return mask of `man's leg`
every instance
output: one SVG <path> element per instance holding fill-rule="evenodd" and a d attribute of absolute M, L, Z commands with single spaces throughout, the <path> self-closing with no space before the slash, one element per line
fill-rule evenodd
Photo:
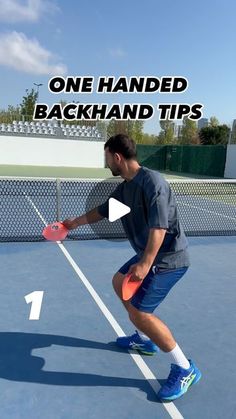
<path fill-rule="evenodd" d="M 142 312 L 133 307 L 130 301 L 124 301 L 122 298 L 122 284 L 124 279 L 124 275 L 119 272 L 113 277 L 113 286 L 116 293 L 122 302 L 127 311 L 128 311 L 129 317 L 132 322 L 137 328 L 151 339 L 161 350 L 165 352 L 169 352 L 175 348 L 176 343 L 169 328 L 158 318 L 152 314 Z"/>
<path fill-rule="evenodd" d="M 113 277 L 113 286 L 118 296 L 128 312 L 130 319 L 135 326 L 146 335 L 164 352 L 169 354 L 172 361 L 171 371 L 165 384 L 162 386 L 157 395 L 159 399 L 166 401 L 174 400 L 184 394 L 192 384 L 197 383 L 201 377 L 201 373 L 194 363 L 190 360 L 187 359 L 179 346 L 176 342 L 169 328 L 158 318 L 151 313 L 148 313 L 137 309 L 128 301 L 122 301 L 122 283 L 125 276 L 119 272 Z"/>
<path fill-rule="evenodd" d="M 129 317 L 131 321 L 135 326 L 152 340 L 161 350 L 165 352 L 169 352 L 173 350 L 176 345 L 176 343 L 172 334 L 168 327 L 157 317 L 152 314 L 142 312 L 138 310 L 130 304 L 128 312 L 129 313 Z"/>
<path fill-rule="evenodd" d="M 135 308 L 133 304 L 129 301 L 123 301 L 122 296 L 122 285 L 125 275 L 119 272 L 114 275 L 113 281 L 113 286 L 116 293 L 122 302 L 124 306 L 128 312 L 131 322 L 136 326 L 138 330 L 145 334 L 151 341 L 164 352 L 169 354 L 171 361 L 174 362 L 181 367 L 187 369 L 190 365 L 188 360 L 175 340 L 170 330 L 165 323 L 156 316 L 151 313 L 146 312 L 141 309 Z M 162 286 L 164 285 L 162 282 L 161 289 L 161 294 L 163 291 Z M 153 354 L 158 350 L 154 348 Z M 163 275 L 161 279 L 158 280 L 163 281 Z M 164 283 L 167 281 L 164 279 Z"/>

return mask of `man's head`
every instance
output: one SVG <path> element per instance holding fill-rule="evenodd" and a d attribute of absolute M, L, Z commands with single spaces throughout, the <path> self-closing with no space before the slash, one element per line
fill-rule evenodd
<path fill-rule="evenodd" d="M 135 162 L 137 158 L 136 149 L 136 145 L 134 141 L 126 135 L 122 134 L 119 134 L 114 136 L 110 137 L 104 146 L 106 159 L 106 162 L 111 171 L 114 176 L 118 176 L 122 174 L 122 170 L 128 161 L 135 160 Z"/>

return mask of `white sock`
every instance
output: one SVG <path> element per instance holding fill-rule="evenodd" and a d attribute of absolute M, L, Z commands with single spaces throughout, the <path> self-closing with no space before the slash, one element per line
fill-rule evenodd
<path fill-rule="evenodd" d="M 189 369 L 190 368 L 190 364 L 188 360 L 185 356 L 178 344 L 176 344 L 175 348 L 171 351 L 167 353 L 170 354 L 172 358 L 175 362 L 174 363 L 185 369 Z"/>

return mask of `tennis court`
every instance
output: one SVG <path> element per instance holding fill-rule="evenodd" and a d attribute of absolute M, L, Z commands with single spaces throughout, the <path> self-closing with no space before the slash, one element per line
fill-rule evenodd
<path fill-rule="evenodd" d="M 1 338 L 0 389 L 1 398 L 0 417 L 5 418 L 98 418 L 169 418 L 234 418 L 236 411 L 236 403 L 234 397 L 235 376 L 232 371 L 236 341 L 236 335 L 232 333 L 236 318 L 234 297 L 236 289 L 234 274 L 236 239 L 236 221 L 235 182 L 200 181 L 172 182 L 185 228 L 188 233 L 192 265 L 185 277 L 172 291 L 158 311 L 158 315 L 168 324 L 187 355 L 192 357 L 202 371 L 203 377 L 199 383 L 191 388 L 186 396 L 172 403 L 160 403 L 156 398 L 156 393 L 169 371 L 169 362 L 164 354 L 160 353 L 153 357 L 141 357 L 138 353 L 121 351 L 114 343 L 116 337 L 133 332 L 133 328 L 112 289 L 111 279 L 116 270 L 134 253 L 122 232 L 120 223 L 108 223 L 96 228 L 85 227 L 72 233 L 67 241 L 54 243 L 43 241 L 41 233 L 45 224 L 78 213 L 106 197 L 115 186 L 114 182 L 82 181 L 75 180 L 0 178 L 1 208 L 0 250 L 2 273 L 0 297 Z M 25 296 L 35 291 L 43 291 L 40 319 L 36 321 L 29 320 L 31 305 L 26 303 Z M 80 199 L 84 193 L 86 187 L 86 199 Z"/>
<path fill-rule="evenodd" d="M 111 171 L 107 168 L 99 168 L 69 167 L 37 166 L 21 165 L 0 165 L 0 176 L 31 177 L 52 178 L 50 177 L 59 178 L 100 178 L 105 179 L 111 177 Z M 165 177 L 172 179 L 185 179 L 186 175 L 176 173 L 176 174 L 165 172 Z M 191 175 L 191 177 L 203 178 L 203 176 L 197 175 Z"/>

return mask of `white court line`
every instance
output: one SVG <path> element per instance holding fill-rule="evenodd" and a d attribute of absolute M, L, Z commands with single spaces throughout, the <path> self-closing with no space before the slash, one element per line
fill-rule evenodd
<path fill-rule="evenodd" d="M 122 336 L 126 336 L 124 332 L 112 314 L 106 306 L 93 287 L 78 266 L 65 247 L 60 241 L 56 242 L 66 258 L 96 303 L 116 333 L 118 337 Z M 157 379 L 143 359 L 138 353 L 133 353 L 133 351 L 128 351 L 133 360 L 136 364 L 145 378 L 147 380 L 156 394 L 160 386 L 157 381 Z M 184 419 L 184 418 L 172 401 L 169 403 L 161 403 L 166 410 L 172 419 Z M 47 225 L 46 221 L 32 200 L 25 193 L 25 197 L 32 206 L 38 215 L 45 225 Z"/>
<path fill-rule="evenodd" d="M 235 221 L 236 221 L 236 219 L 235 217 L 231 217 L 220 213 L 202 208 L 201 207 L 190 204 L 184 203 L 181 201 L 179 201 L 177 200 L 178 205 L 183 205 L 188 207 L 191 208 L 203 211 L 207 213 L 215 215 L 228 219 Z M 219 201 L 215 201 L 213 202 L 217 202 Z"/>
<path fill-rule="evenodd" d="M 45 220 L 40 212 L 31 199 L 24 191 L 23 193 L 28 201 L 33 207 L 39 217 L 46 227 L 47 223 L 46 220 Z"/>

